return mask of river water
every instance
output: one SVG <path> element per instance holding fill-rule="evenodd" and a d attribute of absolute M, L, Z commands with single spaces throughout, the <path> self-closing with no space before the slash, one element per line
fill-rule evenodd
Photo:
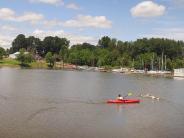
<path fill-rule="evenodd" d="M 90 72 L 65 71 L 43 70 L 26 70 L 20 69 L 0 68 L 0 137 L 5 138 L 118 138 L 122 137 L 137 138 L 184 138 L 184 81 L 168 78 L 154 77 L 150 77 L 138 75 L 128 75 L 108 73 Z M 141 104 L 121 105 L 105 104 L 106 100 L 115 98 L 119 93 L 125 96 L 128 92 L 132 92 L 134 94 L 129 98 L 138 98 L 141 100 Z M 159 101 L 146 98 L 141 98 L 139 94 L 146 94 L 149 93 L 161 98 Z"/>

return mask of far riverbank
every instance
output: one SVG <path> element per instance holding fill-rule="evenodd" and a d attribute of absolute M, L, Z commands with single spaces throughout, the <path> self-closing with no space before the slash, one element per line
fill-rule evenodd
<path fill-rule="evenodd" d="M 62 70 L 72 70 L 85 71 L 89 71 L 106 72 L 110 72 L 124 74 L 137 74 L 149 76 L 160 77 L 158 76 L 165 77 L 173 77 L 173 73 L 171 72 L 161 72 L 157 71 L 153 72 L 146 72 L 143 70 L 137 70 L 129 68 L 124 68 L 116 69 L 112 67 L 100 67 L 102 68 L 97 67 L 79 66 L 74 65 L 65 63 L 64 65 L 62 62 L 56 62 L 55 66 L 53 68 L 49 68 L 48 65 L 45 60 L 38 60 L 31 63 L 30 63 L 28 67 L 23 67 L 23 68 L 34 69 L 45 69 Z M 14 59 L 6 58 L 4 58 L 4 59 L 0 61 L 0 68 L 3 67 L 18 68 L 22 68 L 20 65 L 20 62 Z"/>

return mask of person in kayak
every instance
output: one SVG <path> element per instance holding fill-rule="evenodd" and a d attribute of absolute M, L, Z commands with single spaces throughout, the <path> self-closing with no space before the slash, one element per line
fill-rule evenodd
<path fill-rule="evenodd" d="M 117 98 L 117 100 L 123 100 L 123 98 L 120 93 Z"/>

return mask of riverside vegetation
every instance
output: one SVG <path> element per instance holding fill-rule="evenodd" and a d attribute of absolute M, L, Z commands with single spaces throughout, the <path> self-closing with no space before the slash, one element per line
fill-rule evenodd
<path fill-rule="evenodd" d="M 29 66 L 33 68 L 39 64 L 38 59 L 43 61 L 43 68 L 47 67 L 46 64 L 50 68 L 54 67 L 56 62 L 69 63 L 77 65 L 83 65 L 103 67 L 111 68 L 112 67 L 128 67 L 138 69 L 153 69 L 153 65 L 155 70 L 161 70 L 161 62 L 165 61 L 165 65 L 167 65 L 167 70 L 172 70 L 175 68 L 180 68 L 184 67 L 184 42 L 182 41 L 169 40 L 169 39 L 154 38 L 146 39 L 148 38 L 138 39 L 135 41 L 125 42 L 106 36 L 103 37 L 99 40 L 97 45 L 93 45 L 88 43 L 77 44 L 70 46 L 70 41 L 65 38 L 54 37 L 50 36 L 46 37 L 42 40 L 33 36 L 26 37 L 25 35 L 20 34 L 13 40 L 11 48 L 6 50 L 0 47 L 0 66 L 6 65 L 15 66 L 21 65 L 22 66 Z M 20 53 L 15 60 L 4 58 L 2 57 L 8 57 L 8 55 L 19 51 Z M 26 51 L 29 54 L 25 54 Z"/>

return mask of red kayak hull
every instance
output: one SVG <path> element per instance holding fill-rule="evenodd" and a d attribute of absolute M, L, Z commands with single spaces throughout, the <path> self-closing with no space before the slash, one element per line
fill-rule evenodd
<path fill-rule="evenodd" d="M 127 104 L 136 103 L 140 103 L 140 100 L 136 99 L 124 99 L 122 100 L 108 100 L 107 103 L 120 104 Z"/>

